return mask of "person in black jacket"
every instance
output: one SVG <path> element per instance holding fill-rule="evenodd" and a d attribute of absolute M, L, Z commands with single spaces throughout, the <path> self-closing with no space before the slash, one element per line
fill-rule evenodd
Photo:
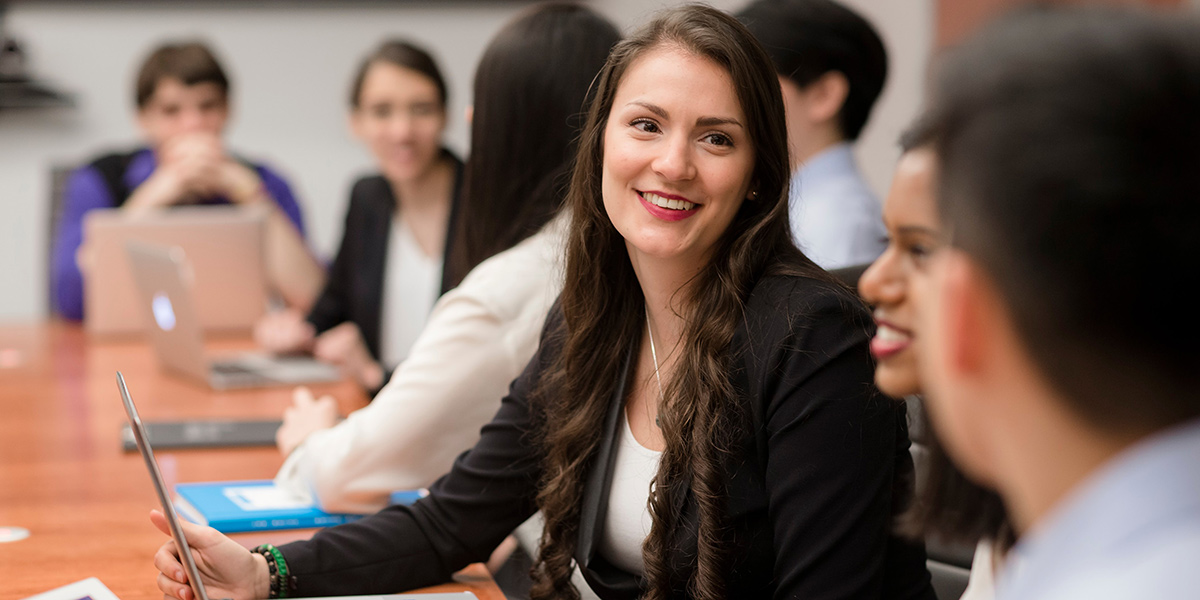
<path fill-rule="evenodd" d="M 808 260 L 791 242 L 787 217 L 788 160 L 783 105 L 775 74 L 761 47 L 735 19 L 707 6 L 673 8 L 614 49 L 596 84 L 567 200 L 571 217 L 563 293 L 548 319 L 541 346 L 471 450 L 413 507 L 393 507 L 349 525 L 321 531 L 309 541 L 248 551 L 210 528 L 186 526 L 211 595 L 246 598 L 394 592 L 447 580 L 454 571 L 485 558 L 510 530 L 540 508 L 546 523 L 533 573 L 532 599 L 578 598 L 570 577 L 576 565 L 600 598 L 933 598 L 922 546 L 904 544 L 889 533 L 893 515 L 909 493 L 904 481 L 911 473 L 903 408 L 874 389 L 868 348 L 869 315 L 856 296 Z M 192 600 L 171 541 L 154 557 L 165 596 Z M 267 556 L 289 577 L 270 579 Z"/>
<path fill-rule="evenodd" d="M 446 121 L 446 87 L 438 66 L 427 52 L 407 42 L 392 40 L 382 44 L 362 62 L 351 89 L 352 129 L 376 157 L 381 173 L 359 179 L 353 186 L 342 241 L 323 290 L 307 316 L 293 310 L 268 315 L 256 326 L 256 339 L 266 349 L 281 353 L 311 351 L 317 358 L 338 365 L 367 390 L 376 391 L 386 382 L 389 371 L 407 355 L 436 299 L 444 290 L 442 268 L 462 178 L 463 163 L 440 144 Z"/>

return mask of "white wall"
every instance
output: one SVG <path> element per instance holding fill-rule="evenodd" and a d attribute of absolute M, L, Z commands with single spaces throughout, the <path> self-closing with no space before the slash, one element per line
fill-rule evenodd
<path fill-rule="evenodd" d="M 474 65 L 491 35 L 527 2 L 486 2 L 428 2 L 360 3 L 278 2 L 250 5 L 231 3 L 92 3 L 82 2 L 18 3 L 7 12 L 6 30 L 24 43 L 34 74 L 76 94 L 78 107 L 68 110 L 0 112 L 0 282 L 0 320 L 29 320 L 45 315 L 46 295 L 47 200 L 51 165 L 77 163 L 103 149 L 134 145 L 137 138 L 132 121 L 132 81 L 137 63 L 157 42 L 177 36 L 204 37 L 218 49 L 234 80 L 235 117 L 229 132 L 230 145 L 248 157 L 265 160 L 288 175 L 301 196 L 315 249 L 328 256 L 335 250 L 349 186 L 356 174 L 370 169 L 370 157 L 350 136 L 345 125 L 347 82 L 359 58 L 386 35 L 412 38 L 435 52 L 450 85 L 452 121 L 447 136 L 449 146 L 463 153 L 467 150 L 467 130 L 460 116 L 469 100 Z M 932 0 L 845 0 L 873 20 L 882 31 L 892 56 L 892 76 L 861 143 L 860 154 L 868 178 L 880 192 L 885 190 L 896 154 L 894 139 L 917 109 L 921 79 L 931 40 Z M 625 29 L 638 25 L 657 8 L 676 3 L 670 0 L 597 0 L 591 3 Z M 724 9 L 739 9 L 746 0 L 716 0 L 712 4 Z"/>

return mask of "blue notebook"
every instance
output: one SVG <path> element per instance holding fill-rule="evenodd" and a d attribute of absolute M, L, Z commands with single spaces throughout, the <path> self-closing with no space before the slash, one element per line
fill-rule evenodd
<path fill-rule="evenodd" d="M 354 521 L 365 515 L 328 513 L 318 508 L 312 500 L 277 487 L 272 480 L 235 481 L 179 484 L 175 486 L 177 511 L 185 518 L 195 523 L 210 526 L 224 533 L 289 529 L 320 528 Z M 393 504 L 411 504 L 428 493 L 425 489 L 394 492 L 390 497 Z"/>
<path fill-rule="evenodd" d="M 176 507 L 182 516 L 193 522 L 210 526 L 224 533 L 287 529 L 320 528 L 354 521 L 363 516 L 355 514 L 331 514 L 319 509 L 311 499 L 296 495 L 276 486 L 272 480 L 234 481 L 178 484 L 175 488 L 177 494 Z"/>

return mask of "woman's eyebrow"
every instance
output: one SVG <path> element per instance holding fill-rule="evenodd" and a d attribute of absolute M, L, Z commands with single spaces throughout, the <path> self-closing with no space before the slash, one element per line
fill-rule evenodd
<path fill-rule="evenodd" d="M 702 117 L 696 120 L 696 125 L 702 127 L 708 127 L 722 125 L 732 125 L 744 128 L 744 126 L 736 119 L 724 117 Z M 663 119 L 670 119 L 669 114 L 664 108 L 649 102 L 636 100 L 626 104 L 643 107 Z"/>
<path fill-rule="evenodd" d="M 696 125 L 703 127 L 709 127 L 723 125 L 732 125 L 743 128 L 745 127 L 737 120 L 732 118 L 712 117 L 702 117 L 702 118 L 697 119 Z"/>
<path fill-rule="evenodd" d="M 665 119 L 669 119 L 669 113 L 663 108 L 655 104 L 643 101 L 633 101 L 626 104 L 640 106 L 652 112 L 661 118 Z"/>
<path fill-rule="evenodd" d="M 908 234 L 913 234 L 926 235 L 932 237 L 938 237 L 942 234 L 935 229 L 923 226 L 915 225 L 907 225 L 905 226 L 901 226 L 897 228 L 897 233 Z"/>

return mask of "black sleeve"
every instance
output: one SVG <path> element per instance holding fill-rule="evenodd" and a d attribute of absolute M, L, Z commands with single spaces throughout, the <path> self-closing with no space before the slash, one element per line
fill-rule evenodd
<path fill-rule="evenodd" d="M 835 290 L 805 284 L 806 289 L 790 291 L 778 298 L 753 346 L 766 432 L 766 484 L 776 557 L 776 598 L 835 599 L 879 598 L 883 589 L 896 449 L 897 410 L 903 408 L 879 393 L 873 385 L 873 364 L 869 355 L 867 313 L 856 300 Z"/>
<path fill-rule="evenodd" d="M 410 507 L 393 506 L 358 521 L 318 532 L 311 540 L 292 543 L 281 548 L 290 572 L 295 575 L 297 596 L 349 595 L 393 593 L 447 581 L 453 573 L 470 564 L 486 560 L 497 545 L 536 510 L 535 497 L 541 469 L 541 458 L 533 431 L 534 419 L 528 399 L 544 363 L 544 355 L 549 352 L 544 343 L 520 377 L 512 385 L 493 421 L 483 427 L 478 444 L 457 458 L 452 470 L 432 485 L 430 495 Z"/>
<path fill-rule="evenodd" d="M 342 236 L 337 254 L 328 271 L 325 285 L 307 317 L 319 334 L 350 319 L 350 301 L 348 296 L 354 288 L 352 282 L 355 276 L 357 243 L 355 238 L 361 228 L 356 225 L 362 220 L 363 204 L 361 196 L 366 180 L 361 178 L 353 187 L 345 219 Z"/>

